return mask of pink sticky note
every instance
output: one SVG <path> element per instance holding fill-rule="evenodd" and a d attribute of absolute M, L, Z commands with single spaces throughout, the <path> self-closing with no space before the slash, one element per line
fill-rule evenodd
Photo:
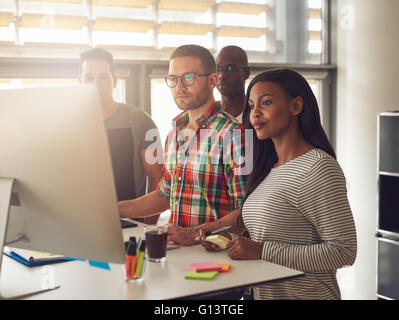
<path fill-rule="evenodd" d="M 190 264 L 189 267 L 193 270 L 197 272 L 216 271 L 222 271 L 222 267 L 219 265 L 213 262 L 203 262 L 205 263 L 200 263 Z"/>

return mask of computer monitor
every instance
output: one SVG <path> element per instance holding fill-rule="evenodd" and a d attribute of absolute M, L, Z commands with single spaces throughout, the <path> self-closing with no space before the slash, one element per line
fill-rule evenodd
<path fill-rule="evenodd" d="M 118 210 L 110 152 L 100 102 L 96 88 L 91 85 L 73 87 L 55 87 L 0 90 L 0 250 L 5 245 L 18 248 L 35 250 L 98 261 L 121 263 L 125 262 L 123 239 Z"/>

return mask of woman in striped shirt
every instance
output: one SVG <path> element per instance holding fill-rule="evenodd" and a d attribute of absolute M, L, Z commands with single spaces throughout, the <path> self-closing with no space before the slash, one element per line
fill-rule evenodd
<path fill-rule="evenodd" d="M 304 276 L 279 281 L 254 289 L 254 299 L 340 299 L 340 292 L 336 278 L 337 269 L 354 263 L 357 249 L 356 232 L 352 214 L 347 198 L 345 178 L 321 124 L 316 98 L 306 80 L 296 72 L 288 69 L 275 69 L 258 74 L 251 82 L 247 91 L 247 104 L 244 114 L 244 127 L 254 129 L 254 168 L 248 180 L 244 205 L 241 210 L 237 210 L 217 222 L 203 225 L 191 230 L 192 237 L 200 230 L 204 232 L 218 228 L 224 225 L 231 225 L 237 232 L 245 227 L 251 238 L 237 236 L 228 245 L 228 254 L 233 259 L 261 259 L 305 272 Z M 176 238 L 182 239 L 190 233 L 181 231 L 176 233 Z M 207 243 L 206 248 L 213 248 Z"/>

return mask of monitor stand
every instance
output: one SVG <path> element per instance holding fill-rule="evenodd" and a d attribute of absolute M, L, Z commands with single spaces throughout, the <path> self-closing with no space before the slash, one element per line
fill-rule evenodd
<path fill-rule="evenodd" d="M 4 178 L 0 177 L 0 251 L 1 254 L 0 259 L 0 280 L 1 278 L 1 273 L 3 254 L 3 249 L 5 244 L 7 227 L 8 223 L 8 218 L 10 209 L 12 192 L 15 179 L 9 178 Z M 20 294 L 12 296 L 4 296 L 0 287 L 0 299 L 19 299 L 24 298 L 40 293 L 56 289 L 61 286 L 57 286 L 53 288 L 48 288 L 30 292 Z"/>

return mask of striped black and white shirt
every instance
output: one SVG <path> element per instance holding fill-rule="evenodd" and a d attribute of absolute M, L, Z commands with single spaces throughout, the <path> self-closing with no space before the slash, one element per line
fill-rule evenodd
<path fill-rule="evenodd" d="M 350 206 L 348 202 L 345 179 L 342 171 L 337 161 L 320 149 L 313 149 L 305 154 L 292 160 L 277 168 L 273 168 L 264 180 L 249 196 L 242 209 L 243 220 L 252 240 L 264 243 L 262 259 L 274 263 L 306 272 L 304 276 L 292 278 L 271 283 L 254 290 L 255 299 L 340 299 L 340 292 L 336 278 L 336 270 L 340 268 L 354 263 L 357 249 L 356 231 Z"/>

